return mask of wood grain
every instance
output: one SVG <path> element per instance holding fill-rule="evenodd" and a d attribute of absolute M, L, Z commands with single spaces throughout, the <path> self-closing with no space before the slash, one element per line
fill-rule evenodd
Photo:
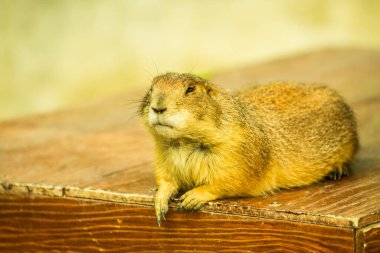
<path fill-rule="evenodd" d="M 188 213 L 172 211 L 169 215 L 170 222 L 165 222 L 161 228 L 157 228 L 153 207 L 137 206 L 103 202 L 74 200 L 65 198 L 53 198 L 0 194 L 0 252 L 4 251 L 83 252 L 156 252 L 160 251 L 169 252 L 179 251 L 184 252 L 196 251 L 205 252 L 348 252 L 354 251 L 354 230 L 342 228 L 264 219 L 222 215 L 199 212 Z"/>
<path fill-rule="evenodd" d="M 362 229 L 359 229 L 356 233 L 356 252 L 359 253 L 376 253 L 380 252 L 380 222 L 379 222 Z"/>

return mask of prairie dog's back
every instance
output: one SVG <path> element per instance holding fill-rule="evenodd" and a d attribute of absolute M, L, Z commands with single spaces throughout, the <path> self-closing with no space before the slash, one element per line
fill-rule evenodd
<path fill-rule="evenodd" d="M 355 117 L 352 111 L 344 101 L 342 97 L 332 90 L 322 86 L 308 84 L 286 83 L 272 83 L 241 92 L 237 95 L 249 109 L 251 116 L 262 123 L 264 131 L 268 137 L 272 151 L 271 168 L 279 186 L 284 187 L 303 185 L 321 178 L 334 168 L 341 169 L 350 162 L 358 147 L 358 142 Z"/>

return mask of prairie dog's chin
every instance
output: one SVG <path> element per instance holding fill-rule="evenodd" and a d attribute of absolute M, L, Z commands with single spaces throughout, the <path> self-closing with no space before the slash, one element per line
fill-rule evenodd
<path fill-rule="evenodd" d="M 155 124 L 157 125 L 153 125 L 152 127 L 154 131 L 154 132 L 163 137 L 172 138 L 178 137 L 179 134 L 177 130 L 171 126 L 167 125 Z"/>

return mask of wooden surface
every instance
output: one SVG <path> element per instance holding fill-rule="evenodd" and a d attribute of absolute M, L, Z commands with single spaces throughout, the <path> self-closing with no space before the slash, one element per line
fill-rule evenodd
<path fill-rule="evenodd" d="M 50 196 L 48 202 L 59 210 L 61 204 L 75 205 L 84 212 L 92 208 L 80 201 L 84 199 L 108 201 L 92 203 L 107 208 L 122 208 L 123 204 L 128 204 L 132 213 L 133 206 L 147 206 L 140 211 L 146 216 L 153 217 L 153 198 L 155 185 L 153 176 L 152 155 L 153 143 L 134 112 L 145 89 L 140 92 L 122 95 L 96 103 L 49 114 L 35 116 L 0 123 L 0 188 L 2 203 L 9 203 L 9 208 L 13 210 L 8 213 L 1 207 L 0 212 L 1 217 L 17 217 L 16 221 L 0 228 L 0 234 L 16 228 L 18 214 L 8 195 L 15 194 L 16 199 L 24 194 L 30 197 L 19 201 L 23 202 L 36 212 L 40 212 L 38 203 L 46 200 L 35 196 Z M 380 219 L 380 52 L 365 50 L 338 50 L 330 49 L 286 58 L 263 64 L 244 67 L 214 75 L 213 81 L 233 90 L 244 85 L 276 80 L 288 80 L 323 83 L 335 89 L 344 96 L 357 115 L 361 148 L 349 177 L 337 182 L 325 181 L 299 189 L 283 190 L 269 196 L 257 198 L 240 198 L 216 201 L 206 205 L 201 213 L 179 213 L 172 208 L 161 232 L 166 230 L 168 226 L 176 226 L 182 232 L 182 221 L 207 217 L 222 217 L 219 221 L 248 219 L 257 226 L 262 220 L 273 223 L 273 231 L 281 230 L 284 224 L 296 224 L 306 231 L 313 228 L 322 228 L 320 237 L 324 234 L 322 230 L 346 231 L 352 243 L 341 241 L 353 249 L 355 246 L 358 252 L 370 249 L 378 244 L 378 230 L 365 230 L 372 226 L 377 226 Z M 271 245 L 280 243 L 286 249 L 286 243 L 280 240 L 281 231 Z M 25 218 L 25 222 L 38 231 L 38 224 Z M 368 242 L 366 248 L 360 248 L 360 242 Z M 97 215 L 96 209 L 90 213 Z M 171 236 L 181 236 L 173 232 Z M 120 202 L 112 205 L 108 202 Z M 59 211 L 56 218 L 61 217 Z"/>
<path fill-rule="evenodd" d="M 190 217 L 186 212 L 173 212 L 169 214 L 170 222 L 163 223 L 161 228 L 157 228 L 155 214 L 147 206 L 136 206 L 113 203 L 37 197 L 31 199 L 27 197 L 0 195 L 0 225 L 0 251 L 11 249 L 21 251 L 51 251 L 114 252 L 137 251 L 148 252 L 161 250 L 168 251 L 180 251 L 219 252 L 319 252 L 332 253 L 353 251 L 353 233 L 350 229 L 266 219 L 211 214 L 202 212 L 193 213 Z M 57 204 L 61 208 L 57 212 Z M 14 218 L 9 221 L 9 215 Z"/>

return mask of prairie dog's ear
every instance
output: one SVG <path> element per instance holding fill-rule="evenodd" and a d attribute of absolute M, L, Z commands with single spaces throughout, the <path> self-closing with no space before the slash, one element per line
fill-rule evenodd
<path fill-rule="evenodd" d="M 205 86 L 207 93 L 209 96 L 214 98 L 217 94 L 217 90 L 215 85 L 211 83 L 205 83 Z"/>

